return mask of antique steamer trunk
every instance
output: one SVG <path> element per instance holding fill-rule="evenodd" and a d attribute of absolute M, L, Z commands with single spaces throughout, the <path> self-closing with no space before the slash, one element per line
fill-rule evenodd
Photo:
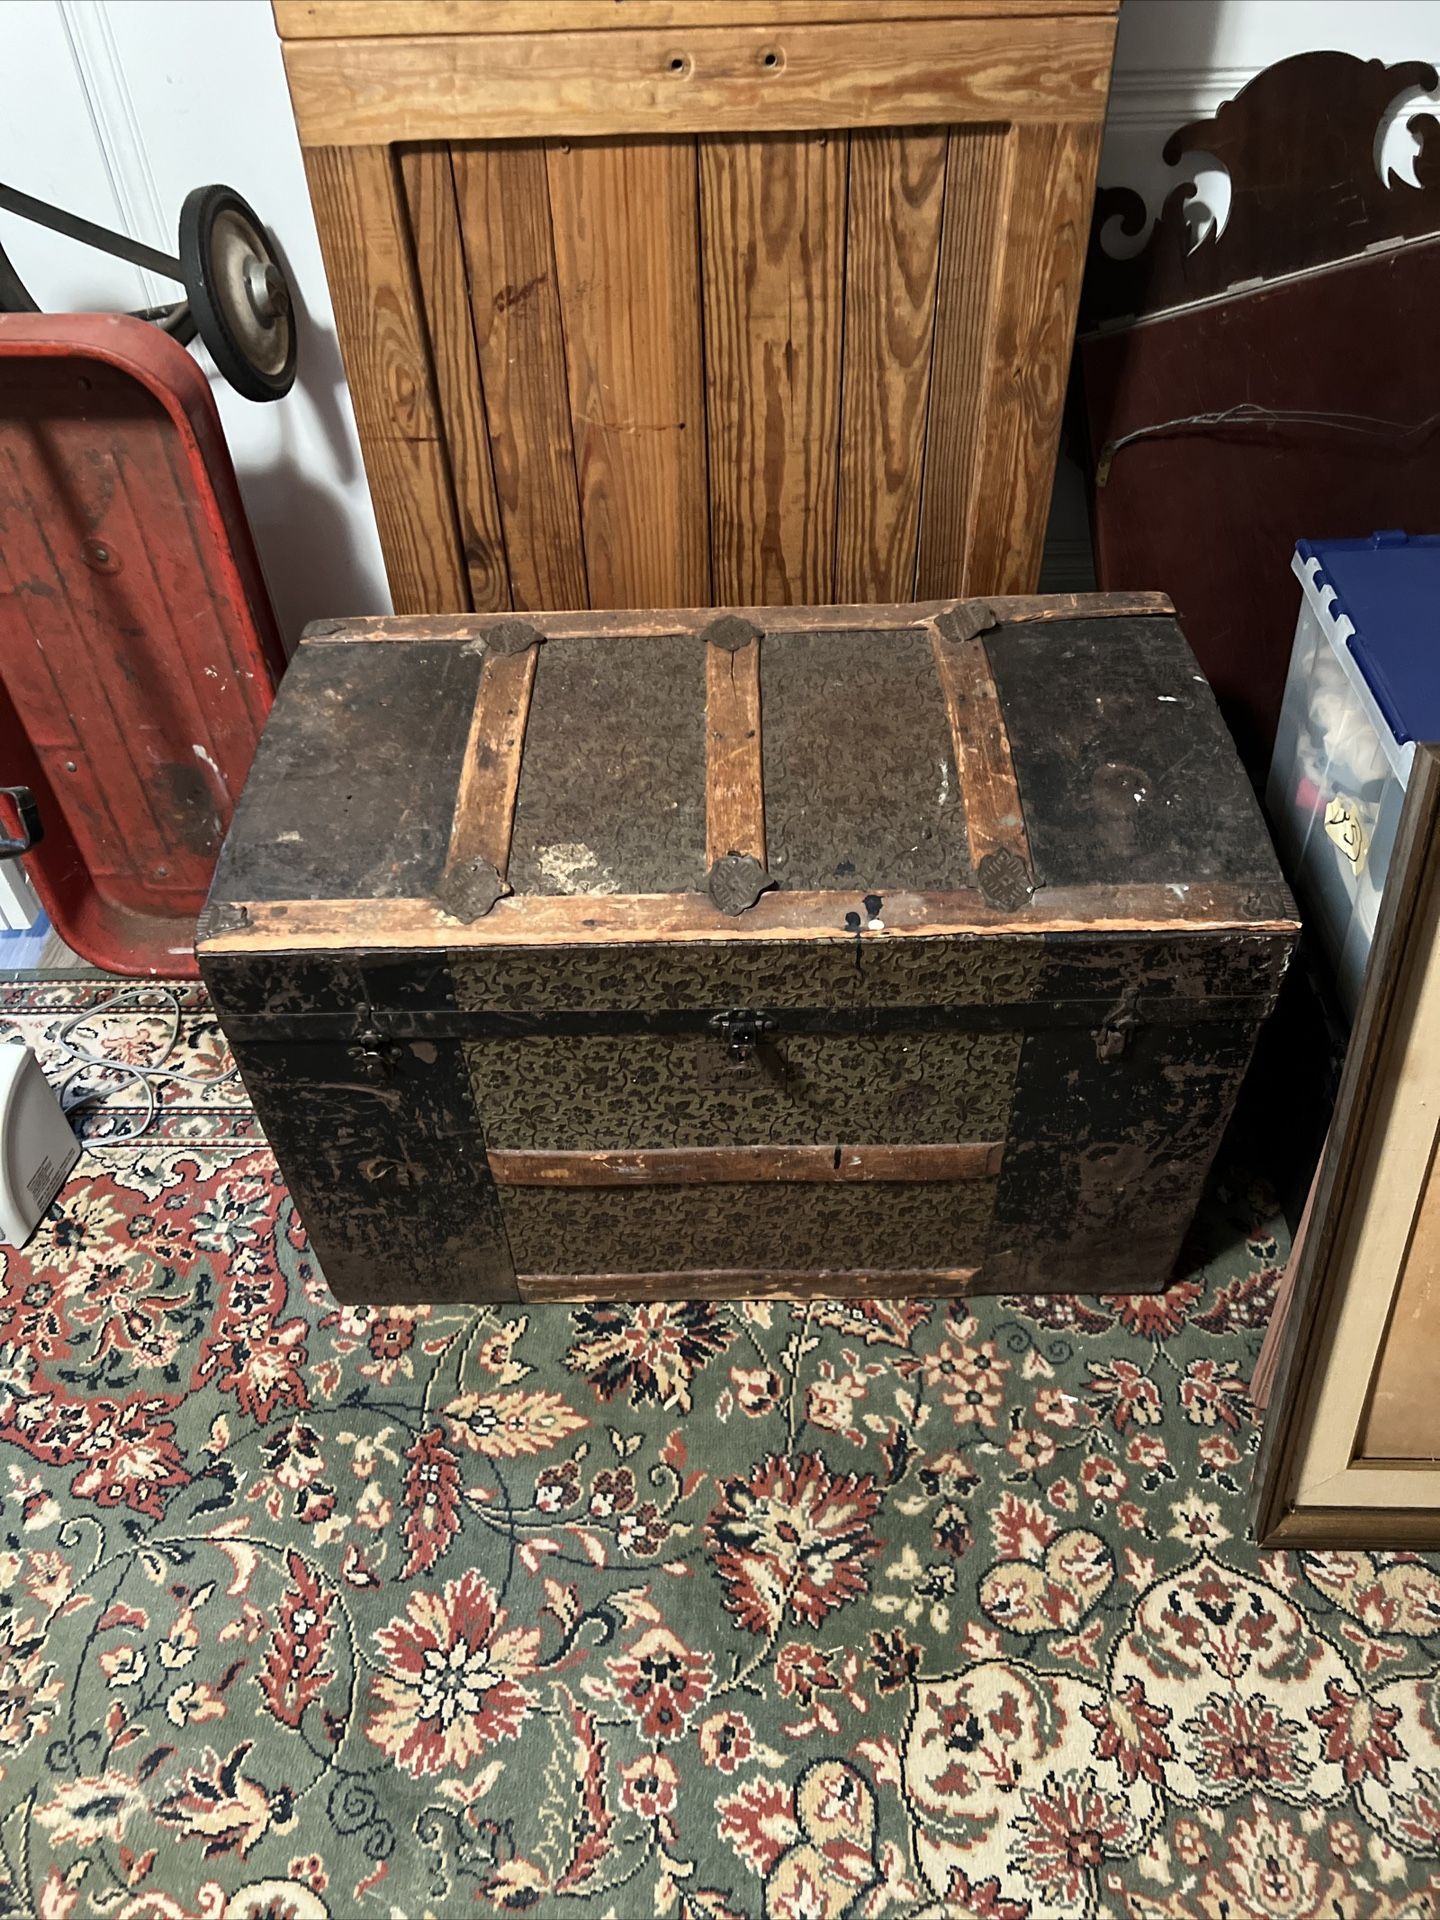
<path fill-rule="evenodd" d="M 348 1301 L 1155 1288 L 1164 1286 L 1298 927 L 1259 813 L 1206 684 L 1162 595 L 1109 595 L 808 609 L 357 620 L 310 628 L 285 679 L 218 868 L 197 944 L 202 972 L 328 1280 Z"/>

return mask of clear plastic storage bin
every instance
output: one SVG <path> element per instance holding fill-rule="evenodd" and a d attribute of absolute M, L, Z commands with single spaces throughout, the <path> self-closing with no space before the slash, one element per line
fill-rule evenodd
<path fill-rule="evenodd" d="M 1292 565 L 1304 591 L 1267 786 L 1267 808 L 1281 855 L 1308 915 L 1334 961 L 1342 1001 L 1353 1015 L 1365 969 L 1417 740 L 1440 741 L 1440 537 L 1386 532 L 1365 539 L 1299 543 Z"/>

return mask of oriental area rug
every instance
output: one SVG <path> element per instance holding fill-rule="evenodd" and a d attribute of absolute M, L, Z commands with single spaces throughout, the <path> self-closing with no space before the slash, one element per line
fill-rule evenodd
<path fill-rule="evenodd" d="M 370 1311 L 336 1307 L 237 1083 L 202 1086 L 228 1064 L 200 989 L 182 986 L 181 1071 L 142 1140 L 120 1144 L 144 1103 L 125 1089 L 87 1111 L 88 1152 L 28 1249 L 8 1255 L 0 1299 L 0 1913 L 60 1920 L 262 1920 L 504 1914 L 599 1920 L 941 1920 L 1422 1920 L 1440 1888 L 1440 1573 L 1416 1555 L 1257 1553 L 1245 1536 L 1246 1497 L 1257 1433 L 1246 1391 L 1283 1251 L 1261 1189 L 1221 1183 L 1208 1229 L 1214 1257 L 1163 1296 L 890 1304 L 766 1303 Z M 3 990 L 3 1028 L 56 1065 L 56 1034 L 108 989 L 75 984 Z M 71 1043 L 148 1058 L 168 1023 L 143 1007 L 83 1021 Z"/>

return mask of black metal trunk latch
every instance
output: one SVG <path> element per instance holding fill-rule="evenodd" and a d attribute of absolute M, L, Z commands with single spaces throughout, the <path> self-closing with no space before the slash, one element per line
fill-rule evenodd
<path fill-rule="evenodd" d="M 1118 1060 L 1124 1057 L 1134 1032 L 1139 1025 L 1138 994 L 1133 988 L 1127 991 L 1110 1011 L 1095 1033 L 1096 1057 L 1103 1062 Z"/>
<path fill-rule="evenodd" d="M 777 1029 L 777 1023 L 772 1016 L 750 1009 L 731 1009 L 714 1014 L 709 1021 L 709 1028 L 725 1042 L 731 1063 L 740 1069 L 753 1063 L 758 1048 L 772 1039 Z"/>
<path fill-rule="evenodd" d="M 395 1043 L 374 1029 L 367 1028 L 356 1034 L 349 1048 L 349 1057 L 357 1077 L 378 1084 L 389 1081 L 393 1075 L 399 1051 Z"/>

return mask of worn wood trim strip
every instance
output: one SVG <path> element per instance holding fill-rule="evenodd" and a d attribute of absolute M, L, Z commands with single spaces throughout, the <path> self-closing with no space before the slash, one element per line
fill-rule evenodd
<path fill-rule="evenodd" d="M 764 868 L 766 856 L 760 697 L 760 643 L 758 639 L 734 651 L 713 645 L 706 648 L 706 869 L 730 854 L 750 855 Z"/>
<path fill-rule="evenodd" d="M 755 1183 L 940 1182 L 995 1178 L 1001 1167 L 1003 1142 L 850 1147 L 838 1145 L 731 1146 L 602 1151 L 489 1150 L 489 1165 L 496 1182 L 502 1186 L 589 1187 Z"/>
<path fill-rule="evenodd" d="M 1264 1534 L 1263 1545 L 1291 1550 L 1412 1551 L 1434 1552 L 1440 1544 L 1440 1515 L 1434 1508 L 1381 1508 L 1352 1506 L 1326 1508 L 1312 1507 L 1284 1510 Z"/>
<path fill-rule="evenodd" d="M 1089 123 L 1098 131 L 1104 120 L 1115 23 L 1111 16 L 1081 16 L 1062 23 L 1043 16 L 952 19 L 815 24 L 643 29 L 592 32 L 287 40 L 283 53 L 296 120 L 304 146 L 448 140 L 621 138 L 635 135 L 804 131 L 988 121 Z"/>
<path fill-rule="evenodd" d="M 623 5 L 605 4 L 605 0 L 272 0 L 277 33 L 285 40 L 355 37 L 404 37 L 447 34 L 545 33 L 758 24 L 764 26 L 810 23 L 1034 16 L 1114 15 L 1120 0 L 625 0 Z"/>
<path fill-rule="evenodd" d="M 514 896 L 501 900 L 485 920 L 468 925 L 448 915 L 431 899 L 360 899 L 217 902 L 208 909 L 199 947 L 204 954 L 332 950 L 455 949 L 474 946 L 629 945 L 671 941 L 810 940 L 873 942 L 907 936 L 1220 932 L 1293 937 L 1300 925 L 1288 893 L 1281 886 L 1250 887 L 1194 884 L 1178 890 L 1163 886 L 1048 888 L 1028 908 L 1014 912 L 988 906 L 978 891 L 891 894 L 882 901 L 883 930 L 871 930 L 863 899 L 838 892 L 773 891 L 764 895 L 742 917 L 728 918 L 703 894 L 608 896 Z"/>
<path fill-rule="evenodd" d="M 977 1267 L 942 1270 L 704 1270 L 616 1274 L 521 1274 L 516 1277 L 521 1300 L 562 1302 L 594 1299 L 779 1298 L 832 1297 L 836 1298 L 955 1297 L 968 1292 L 980 1271 Z"/>
<path fill-rule="evenodd" d="M 966 821 L 972 864 L 976 869 L 987 855 L 1003 848 L 1021 861 L 1033 885 L 1034 871 L 1019 787 L 994 672 L 982 636 L 953 641 L 932 630 L 932 649 L 948 715 Z"/>
<path fill-rule="evenodd" d="M 518 653 L 488 653 L 483 662 L 463 758 L 446 861 L 446 874 L 478 860 L 488 863 L 502 882 L 507 872 L 525 734 L 539 650 L 532 646 Z"/>
<path fill-rule="evenodd" d="M 726 609 L 767 632 L 913 631 L 968 603 L 953 598 L 896 605 L 752 606 Z M 1130 617 L 1172 617 L 1176 609 L 1167 595 L 1156 592 L 989 596 L 984 599 L 997 625 L 1035 624 L 1067 620 Z M 603 636 L 638 638 L 698 634 L 717 618 L 713 607 L 635 611 L 540 611 L 526 617 L 549 640 L 564 640 Z M 301 645 L 381 641 L 423 643 L 483 639 L 490 620 L 444 615 L 431 617 L 360 616 L 311 623 L 301 635 Z"/>

